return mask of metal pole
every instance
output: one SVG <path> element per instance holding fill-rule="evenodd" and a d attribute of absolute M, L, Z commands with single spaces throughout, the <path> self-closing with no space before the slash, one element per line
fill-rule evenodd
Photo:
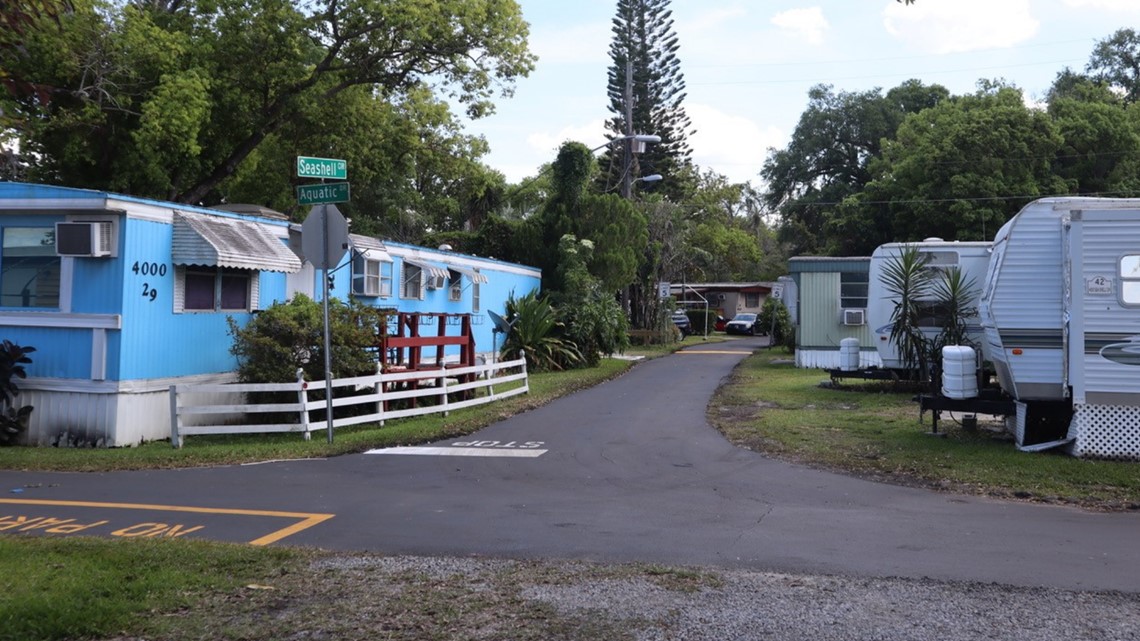
<path fill-rule="evenodd" d="M 322 205 L 321 209 L 322 237 L 322 277 L 324 336 L 324 360 L 326 391 L 327 443 L 333 444 L 333 404 L 331 364 L 331 345 L 329 319 L 329 285 L 328 281 L 329 265 L 329 255 L 328 250 L 329 234 L 327 209 L 328 205 Z"/>

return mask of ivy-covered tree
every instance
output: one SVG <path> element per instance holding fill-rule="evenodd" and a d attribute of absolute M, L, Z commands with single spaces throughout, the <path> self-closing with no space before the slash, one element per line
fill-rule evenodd
<path fill-rule="evenodd" d="M 633 154 L 634 142 L 628 140 L 607 149 L 603 159 L 602 190 L 619 191 L 624 181 L 646 175 L 661 174 L 663 181 L 642 185 L 645 191 L 661 193 L 680 203 L 691 191 L 692 185 L 685 180 L 685 168 L 692 164 L 688 137 L 692 132 L 691 122 L 684 109 L 685 84 L 678 56 L 679 42 L 674 30 L 669 0 L 618 0 L 612 29 L 613 37 L 610 47 L 611 65 L 608 72 L 607 92 L 611 117 L 606 124 L 615 137 L 639 134 L 660 135 L 660 143 L 650 144 L 639 154 Z"/>

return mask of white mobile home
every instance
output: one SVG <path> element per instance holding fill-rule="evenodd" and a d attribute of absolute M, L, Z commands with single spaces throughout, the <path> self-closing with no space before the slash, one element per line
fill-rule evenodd
<path fill-rule="evenodd" d="M 1031 203 L 998 230 L 980 305 L 985 357 L 993 362 L 1001 387 L 1018 402 L 1017 435 L 1019 446 L 1065 440 L 1074 455 L 1134 459 L 1140 458 L 1140 199 L 1048 198 Z"/>
<path fill-rule="evenodd" d="M 898 296 L 889 292 L 884 282 L 884 272 L 906 247 L 913 247 L 926 258 L 927 268 L 942 273 L 953 268 L 959 269 L 967 283 L 973 282 L 973 306 L 976 307 L 991 255 L 992 242 L 962 242 L 929 239 L 911 243 L 889 243 L 880 246 L 872 253 L 869 272 L 867 319 L 874 335 L 875 344 L 885 369 L 902 369 L 905 365 L 900 359 L 896 345 L 890 340 L 892 317 L 898 303 Z M 924 311 L 918 323 L 921 331 L 931 340 L 941 331 L 944 321 L 939 315 L 934 291 L 929 291 L 918 303 Z M 982 342 L 982 332 L 976 313 L 967 319 L 970 339 L 979 349 Z"/>

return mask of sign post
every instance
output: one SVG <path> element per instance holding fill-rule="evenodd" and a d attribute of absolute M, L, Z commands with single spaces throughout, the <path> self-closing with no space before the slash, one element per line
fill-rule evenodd
<path fill-rule="evenodd" d="M 326 384 L 326 411 L 328 444 L 333 442 L 334 430 L 331 360 L 331 341 L 329 325 L 329 271 L 335 267 L 343 257 L 348 247 L 347 220 L 332 203 L 349 201 L 349 182 L 324 183 L 324 179 L 347 180 L 347 160 L 301 156 L 296 157 L 296 175 L 300 178 L 317 178 L 322 180 L 321 184 L 297 186 L 298 204 L 315 204 L 302 225 L 302 250 L 309 261 L 321 271 L 323 320 L 324 324 L 324 364 Z"/>
<path fill-rule="evenodd" d="M 331 361 L 331 341 L 329 327 L 329 270 L 337 264 L 347 251 L 348 240 L 346 219 L 334 205 L 328 204 L 315 205 L 302 224 L 302 250 L 308 260 L 321 270 L 323 319 L 324 323 L 324 362 L 326 385 L 326 411 L 328 444 L 333 442 L 333 404 Z"/>

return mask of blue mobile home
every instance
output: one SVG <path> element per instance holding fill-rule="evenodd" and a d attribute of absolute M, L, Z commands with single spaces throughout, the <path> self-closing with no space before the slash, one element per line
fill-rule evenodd
<path fill-rule="evenodd" d="M 222 211 L 89 190 L 0 182 L 0 338 L 36 348 L 17 402 L 34 406 L 27 437 L 30 444 L 121 446 L 170 437 L 168 388 L 173 384 L 227 382 L 235 377 L 226 317 L 245 324 L 255 312 L 301 292 L 319 299 L 318 273 L 301 256 L 300 227 L 267 210 Z M 502 311 L 507 294 L 523 295 L 539 287 L 541 274 L 537 269 L 445 251 L 393 244 L 351 234 L 352 249 L 333 272 L 332 296 L 344 299 L 351 294 L 370 304 L 405 311 L 472 313 L 477 351 L 491 353 L 494 337 L 485 310 Z"/>

